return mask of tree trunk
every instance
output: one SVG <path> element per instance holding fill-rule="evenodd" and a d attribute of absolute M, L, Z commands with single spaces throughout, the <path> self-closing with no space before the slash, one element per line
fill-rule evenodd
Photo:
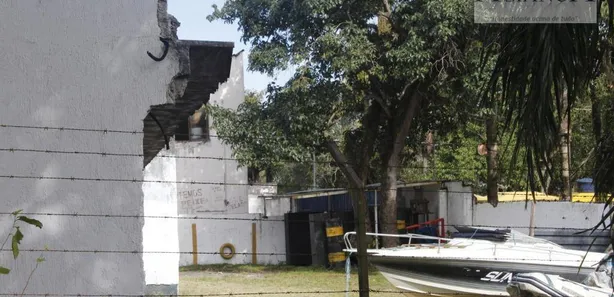
<path fill-rule="evenodd" d="M 425 145 L 423 151 L 423 174 L 427 175 L 428 173 L 429 175 L 428 169 L 429 171 L 429 161 L 434 148 L 433 134 L 432 131 L 428 131 L 426 135 L 425 141 Z"/>
<path fill-rule="evenodd" d="M 497 139 L 497 114 L 490 114 L 486 120 L 487 151 L 487 201 L 495 207 L 498 205 L 498 171 L 497 152 L 498 148 Z"/>
<path fill-rule="evenodd" d="M 547 195 L 548 195 L 550 186 L 551 178 L 549 174 L 547 174 L 546 166 L 544 165 L 542 165 L 540 169 L 542 176 L 544 176 L 545 181 L 542 184 L 542 192 Z"/>
<path fill-rule="evenodd" d="M 266 174 L 266 183 L 272 183 L 273 181 L 273 172 L 271 168 L 269 167 L 265 170 Z"/>
<path fill-rule="evenodd" d="M 260 169 L 253 167 L 248 167 L 248 182 L 251 184 L 256 183 L 260 183 Z"/>
<path fill-rule="evenodd" d="M 397 190 L 398 170 L 398 166 L 385 166 L 384 171 L 385 173 L 382 180 L 381 187 L 381 206 L 379 210 L 380 214 L 380 229 L 383 234 L 397 234 L 398 232 L 396 223 L 398 218 L 397 209 Z M 399 245 L 399 238 L 386 236 L 382 238 L 382 247 L 393 247 Z"/>
<path fill-rule="evenodd" d="M 388 137 L 380 142 L 380 155 L 382 158 L 382 172 L 384 173 L 380 189 L 381 195 L 381 203 L 380 218 L 382 233 L 389 234 L 398 234 L 397 225 L 397 185 L 398 173 L 400 165 L 400 155 L 406 144 L 406 139 L 409 133 L 412 122 L 420 107 L 421 97 L 418 91 L 418 85 L 413 85 L 416 87 L 411 90 L 411 96 L 407 99 L 405 90 L 399 99 L 403 105 L 402 112 L 397 114 L 397 117 L 389 120 L 386 124 L 386 132 Z M 389 247 L 398 246 L 399 238 L 393 237 L 382 237 L 382 247 Z M 407 85 L 407 89 L 411 85 Z"/>
<path fill-rule="evenodd" d="M 595 145 L 595 164 L 602 164 L 600 146 L 602 127 L 601 104 L 597 96 L 595 86 L 594 84 L 590 85 L 591 106 L 592 128 L 594 137 Z M 600 193 L 600 190 L 596 184 L 595 191 Z M 596 170 L 594 170 L 593 176 L 597 175 L 596 174 Z M 594 168 L 598 168 L 595 165 Z"/>
<path fill-rule="evenodd" d="M 571 200 L 571 191 L 570 168 L 570 138 L 569 115 L 570 114 L 568 100 L 567 95 L 567 91 L 564 91 L 561 97 L 561 109 L 562 115 L 560 125 L 560 142 L 561 160 L 562 162 L 561 167 L 561 171 L 563 187 L 561 198 L 562 201 L 567 201 Z"/>
<path fill-rule="evenodd" d="M 602 123 L 601 120 L 601 105 L 599 100 L 597 96 L 595 87 L 592 83 L 590 86 L 591 106 L 592 128 L 595 140 L 595 147 L 597 147 L 601 138 Z"/>

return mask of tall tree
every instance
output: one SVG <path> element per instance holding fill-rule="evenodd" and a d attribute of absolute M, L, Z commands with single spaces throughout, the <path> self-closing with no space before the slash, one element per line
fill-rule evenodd
<path fill-rule="evenodd" d="M 370 161 L 375 152 L 379 156 L 382 175 L 382 232 L 396 233 L 396 188 L 401 158 L 416 116 L 427 106 L 441 102 L 437 89 L 445 85 L 450 72 L 462 73 L 465 50 L 471 46 L 473 30 L 470 15 L 471 3 L 460 0 L 400 1 L 307 1 L 273 0 L 251 1 L 227 0 L 222 8 L 214 7 L 214 12 L 208 19 L 221 19 L 227 22 L 237 22 L 242 34 L 242 40 L 251 44 L 249 69 L 270 74 L 287 68 L 290 63 L 299 66 L 295 77 L 285 87 L 271 86 L 268 91 L 267 109 L 279 112 L 270 116 L 283 133 L 285 141 L 328 151 L 337 163 L 349 183 L 358 219 L 366 214 L 364 191 Z M 353 136 L 353 152 L 348 156 L 338 146 L 336 138 L 349 133 Z M 361 271 L 366 271 L 365 245 L 359 239 L 358 254 Z M 337 134 L 335 122 L 343 120 L 351 123 L 353 127 Z M 398 241 L 393 238 L 385 238 L 384 246 L 396 245 Z M 360 282 L 362 290 L 369 281 L 361 275 Z M 364 234 L 365 228 L 360 222 L 357 229 L 359 235 Z M 361 291 L 361 296 L 369 294 Z"/>
<path fill-rule="evenodd" d="M 351 118 L 356 124 L 355 134 L 359 135 L 354 158 L 347 158 L 332 139 L 321 134 L 328 128 L 311 126 L 305 122 L 297 123 L 301 116 L 285 116 L 279 122 L 292 138 L 310 133 L 319 135 L 317 139 L 301 140 L 306 144 L 324 145 L 341 167 L 352 188 L 363 188 L 370 158 L 376 152 L 381 160 L 382 182 L 382 218 L 383 232 L 395 233 L 397 182 L 402 153 L 413 125 L 414 119 L 427 106 L 440 100 L 436 89 L 444 84 L 450 71 L 460 71 L 466 48 L 470 47 L 473 31 L 470 16 L 470 3 L 455 0 L 405 1 L 291 1 L 287 0 L 249 1 L 227 0 L 221 9 L 216 8 L 210 19 L 222 19 L 228 22 L 237 22 L 242 33 L 242 39 L 252 44 L 249 69 L 271 74 L 286 68 L 290 64 L 301 65 L 293 81 L 282 88 L 274 86 L 269 91 L 270 105 L 284 97 L 295 96 L 284 112 L 298 111 L 299 107 L 313 108 L 315 104 L 332 107 L 315 116 L 322 116 L 333 122 L 342 118 Z M 304 98 L 313 96 L 316 89 L 330 94 L 323 98 Z M 383 246 L 395 245 L 398 241 L 393 238 L 386 238 Z M 292 88 L 298 90 L 297 85 L 304 87 L 307 92 L 287 91 Z M 304 115 L 313 113 L 302 109 Z M 348 160 L 349 164 L 342 164 L 341 160 Z"/>

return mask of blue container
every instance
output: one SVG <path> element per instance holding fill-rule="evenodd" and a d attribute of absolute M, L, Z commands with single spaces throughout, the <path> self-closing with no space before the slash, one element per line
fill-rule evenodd
<path fill-rule="evenodd" d="M 590 193 L 594 192 L 593 178 L 583 178 L 581 179 L 576 180 L 578 191 L 579 192 L 586 192 Z"/>

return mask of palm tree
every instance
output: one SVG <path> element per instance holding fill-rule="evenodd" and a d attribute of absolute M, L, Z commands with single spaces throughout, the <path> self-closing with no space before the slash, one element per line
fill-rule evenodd
<path fill-rule="evenodd" d="M 614 77 L 610 58 L 612 49 L 612 10 L 614 6 L 614 0 L 599 0 L 598 24 L 520 24 L 488 25 L 489 30 L 496 30 L 496 40 L 493 46 L 497 48 L 496 62 L 484 97 L 487 105 L 500 105 L 504 111 L 505 128 L 516 131 L 516 145 L 513 151 L 514 160 L 522 158 L 527 166 L 527 177 L 529 187 L 533 193 L 553 172 L 548 164 L 552 164 L 551 156 L 556 150 L 564 154 L 569 149 L 568 136 L 561 132 L 568 132 L 570 112 L 577 98 L 587 93 L 589 85 L 598 77 Z M 596 139 L 595 148 L 597 159 L 594 177 L 597 196 L 602 198 L 614 193 L 614 137 L 610 137 L 611 131 L 606 127 L 596 127 L 609 132 L 596 134 L 603 136 Z M 602 107 L 602 114 L 614 117 L 614 98 L 610 97 Z M 565 195 L 570 195 L 569 174 L 567 177 L 565 191 Z M 604 219 L 612 215 L 612 211 L 604 213 Z M 521 146 L 527 149 L 521 154 L 519 150 Z M 606 202 L 610 206 L 613 201 L 610 197 Z M 597 111 L 592 117 L 600 117 Z M 542 164 L 546 164 L 545 170 L 541 170 Z M 603 121 L 607 127 L 609 121 Z M 614 127 L 611 123 L 609 129 Z"/>

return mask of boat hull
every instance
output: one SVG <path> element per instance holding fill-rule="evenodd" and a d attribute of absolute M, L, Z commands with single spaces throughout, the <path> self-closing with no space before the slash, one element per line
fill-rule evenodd
<path fill-rule="evenodd" d="M 481 261 L 446 259 L 411 259 L 396 257 L 383 257 L 376 256 L 370 257 L 370 261 L 390 283 L 399 289 L 410 292 L 446 296 L 453 294 L 472 294 L 494 296 L 509 296 L 506 287 L 514 274 L 535 272 L 558 275 L 571 280 L 580 281 L 593 271 L 593 268 L 583 267 L 578 274 L 578 268 L 573 266 L 517 263 L 490 261 Z"/>

